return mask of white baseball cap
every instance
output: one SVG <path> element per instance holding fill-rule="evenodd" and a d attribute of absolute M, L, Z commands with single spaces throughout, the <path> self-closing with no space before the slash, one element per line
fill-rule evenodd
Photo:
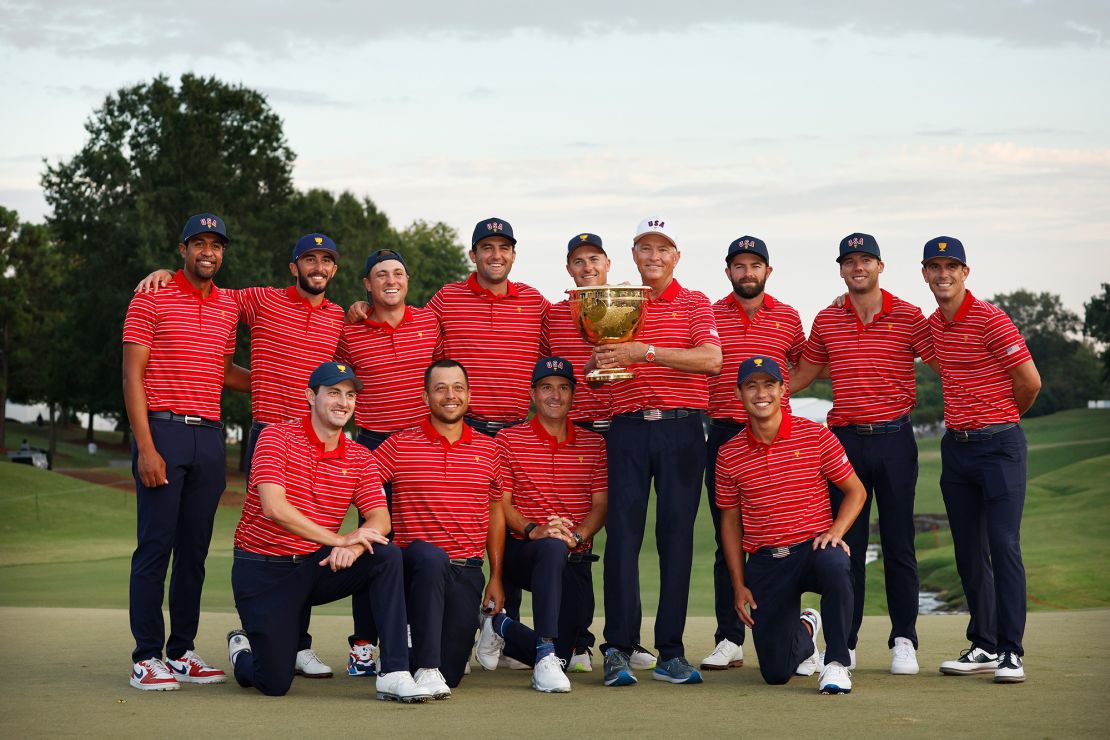
<path fill-rule="evenodd" d="M 661 218 L 647 218 L 640 222 L 633 240 L 634 245 L 643 235 L 654 233 L 659 234 L 668 240 L 677 250 L 677 242 L 674 236 L 674 231 L 668 220 Z"/>

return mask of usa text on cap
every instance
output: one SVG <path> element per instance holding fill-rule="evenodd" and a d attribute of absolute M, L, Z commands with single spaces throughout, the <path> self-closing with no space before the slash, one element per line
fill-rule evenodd
<path fill-rule="evenodd" d="M 637 243 L 643 236 L 654 233 L 659 234 L 668 240 L 677 250 L 677 241 L 674 236 L 673 227 L 669 226 L 669 222 L 661 218 L 648 218 L 640 222 L 633 240 L 633 244 Z"/>
<path fill-rule="evenodd" d="M 769 255 L 765 242 L 758 238 L 746 235 L 735 240 L 729 245 L 726 257 L 726 264 L 730 264 L 733 257 L 738 254 L 754 254 L 762 258 L 765 263 L 769 264 Z"/>
<path fill-rule="evenodd" d="M 836 261 L 839 263 L 849 254 L 857 252 L 869 254 L 881 260 L 881 256 L 878 244 L 874 237 L 868 234 L 856 232 L 847 236 L 841 240 L 839 247 L 839 255 Z"/>
<path fill-rule="evenodd" d="M 356 390 L 361 390 L 363 386 L 349 365 L 335 362 L 324 362 L 313 371 L 308 381 L 308 388 L 317 388 L 321 386 L 333 386 L 345 381 L 353 381 Z"/>
<path fill-rule="evenodd" d="M 295 262 L 306 253 L 313 251 L 326 251 L 332 253 L 337 259 L 339 255 L 337 247 L 332 239 L 323 234 L 317 233 L 313 233 L 301 237 L 296 243 L 291 256 L 291 262 Z"/>
<path fill-rule="evenodd" d="M 475 246 L 484 239 L 492 237 L 502 237 L 509 240 L 514 246 L 517 242 L 513 235 L 513 230 L 509 222 L 502 219 L 492 217 L 479 222 L 475 225 L 472 237 L 472 247 Z"/>
<path fill-rule="evenodd" d="M 783 376 L 780 368 L 777 362 L 773 359 L 769 357 L 759 356 L 753 356 L 743 361 L 738 368 L 737 381 L 738 386 L 742 384 L 750 377 L 758 373 L 765 373 L 775 380 L 781 382 L 783 381 Z"/>
<path fill-rule="evenodd" d="M 544 378 L 552 376 L 557 376 L 565 378 L 569 380 L 572 386 L 576 386 L 576 380 L 574 376 L 572 364 L 567 360 L 561 357 L 555 356 L 550 356 L 538 359 L 533 371 L 531 384 L 534 385 Z"/>
<path fill-rule="evenodd" d="M 922 263 L 926 263 L 929 259 L 944 257 L 956 260 L 965 265 L 967 264 L 965 250 L 959 239 L 946 236 L 939 236 L 926 243 L 924 247 Z"/>
<path fill-rule="evenodd" d="M 382 262 L 390 260 L 395 260 L 401 263 L 407 274 L 407 266 L 401 254 L 395 250 L 387 249 L 379 249 L 369 255 L 365 263 L 364 268 L 363 275 L 367 277 L 373 267 Z"/>
<path fill-rule="evenodd" d="M 569 240 L 567 248 L 567 252 L 568 256 L 581 246 L 591 246 L 595 247 L 605 253 L 601 237 L 592 233 L 580 233 Z"/>
<path fill-rule="evenodd" d="M 226 244 L 229 240 L 224 221 L 212 213 L 203 213 L 189 217 L 182 231 L 180 241 L 183 245 L 196 236 L 203 233 L 215 233 L 221 237 Z"/>

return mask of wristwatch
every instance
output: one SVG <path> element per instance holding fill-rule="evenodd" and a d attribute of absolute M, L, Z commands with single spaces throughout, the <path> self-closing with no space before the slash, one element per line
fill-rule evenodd
<path fill-rule="evenodd" d="M 580 533 L 574 532 L 572 535 L 576 543 L 576 546 L 580 546 L 584 543 L 584 539 Z"/>
<path fill-rule="evenodd" d="M 530 540 L 531 532 L 539 526 L 536 522 L 529 522 L 523 530 L 523 535 L 525 540 Z"/>
<path fill-rule="evenodd" d="M 656 350 L 654 346 L 649 344 L 647 347 L 644 358 L 645 362 L 653 363 L 656 359 Z"/>

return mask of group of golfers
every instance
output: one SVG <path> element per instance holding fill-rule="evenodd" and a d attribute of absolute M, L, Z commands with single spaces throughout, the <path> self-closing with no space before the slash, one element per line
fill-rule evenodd
<path fill-rule="evenodd" d="M 667 219 L 645 218 L 631 239 L 631 255 L 647 294 L 642 325 L 632 341 L 595 345 L 585 339 L 568 300 L 551 305 L 536 289 L 509 279 L 518 245 L 510 222 L 494 217 L 477 222 L 471 238 L 469 278 L 443 286 L 423 309 L 406 303 L 410 268 L 397 250 L 373 250 L 361 269 L 368 300 L 344 309 L 325 298 L 342 258 L 336 243 L 323 233 L 305 235 L 292 247 L 289 287 L 218 288 L 213 281 L 232 240 L 222 218 L 208 212 L 189 218 L 180 236 L 181 270 L 153 272 L 136 290 L 123 326 L 123 390 L 132 432 L 138 523 L 130 580 L 130 622 L 135 641 L 130 685 L 142 690 L 174 690 L 182 683 L 222 683 L 227 675 L 194 652 L 206 558 L 225 478 L 225 443 L 219 403 L 224 388 L 251 393 L 247 495 L 234 537 L 232 585 L 241 626 L 227 635 L 231 671 L 240 685 L 283 696 L 297 675 L 318 679 L 334 675 L 312 649 L 311 607 L 351 596 L 353 625 L 346 674 L 374 678 L 376 698 L 410 703 L 448 698 L 471 669 L 531 669 L 531 687 L 551 694 L 571 691 L 570 673 L 594 671 L 594 561 L 602 560 L 604 628 L 598 649 L 605 686 L 634 686 L 638 670 L 673 684 L 701 684 L 703 671 L 742 667 L 749 629 L 763 679 L 772 685 L 815 674 L 822 694 L 850 693 L 863 608 L 870 508 L 876 502 L 884 567 L 892 674 L 918 674 L 918 580 L 913 516 L 918 454 L 911 420 L 918 358 L 941 377 L 944 397 L 941 486 L 968 608 L 967 650 L 939 667 L 946 675 L 993 674 L 994 683 L 1024 682 L 1025 575 L 1018 538 L 1026 485 L 1026 442 L 1018 420 L 1035 400 L 1041 381 L 1024 341 L 1006 314 L 967 291 L 968 258 L 959 239 L 943 236 L 925 242 L 920 269 L 938 304 L 930 315 L 879 287 L 885 265 L 874 237 L 853 232 L 832 252 L 847 290 L 818 314 L 807 336 L 796 309 L 764 292 L 773 267 L 765 241 L 743 235 L 723 250 L 727 294 L 715 303 L 675 279 L 682 244 Z M 703 484 L 714 526 L 715 649 L 695 666 L 683 647 L 696 522 Z M 651 650 L 643 647 L 639 562 L 653 488 L 660 591 Z M 566 269 L 578 288 L 607 285 L 610 260 L 600 236 L 578 232 L 567 243 Z M 834 400 L 825 426 L 791 414 L 789 397 L 819 378 L 831 378 Z M 232 363 L 238 323 L 250 331 L 251 369 Z M 632 370 L 632 379 L 593 383 L 588 374 Z M 531 591 L 531 625 L 520 618 L 521 591 Z M 168 639 L 161 609 L 170 558 Z M 804 592 L 820 593 L 820 610 L 800 607 Z M 358 527 L 340 533 L 350 507 L 358 511 Z M 594 536 L 605 528 L 604 552 L 594 552 Z M 353 415 L 357 431 L 352 442 L 343 431 Z"/>

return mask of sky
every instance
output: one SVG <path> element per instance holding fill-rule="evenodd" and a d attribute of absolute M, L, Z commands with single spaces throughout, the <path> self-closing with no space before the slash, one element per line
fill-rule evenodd
<path fill-rule="evenodd" d="M 0 0 L 0 75 L 10 103 L 0 122 L 0 203 L 34 222 L 49 215 L 39 184 L 44 164 L 72 157 L 86 141 L 85 122 L 108 94 L 126 85 L 192 72 L 260 90 L 283 120 L 287 141 L 295 153 L 294 184 L 370 196 L 398 228 L 418 219 L 447 222 L 467 241 L 475 222 L 494 216 L 511 222 L 519 242 L 512 276 L 557 301 L 571 283 L 564 270 L 567 240 L 583 230 L 600 234 L 613 261 L 611 282 L 637 281 L 629 251 L 637 223 L 648 216 L 669 221 L 682 249 L 678 280 L 715 300 L 728 293 L 722 259 L 731 240 L 749 234 L 766 240 L 774 269 L 767 291 L 800 310 L 805 325 L 844 288 L 834 261 L 840 239 L 857 230 L 875 235 L 884 255 L 883 287 L 931 312 L 935 304 L 918 271 L 922 244 L 938 234 L 962 239 L 972 268 L 967 286 L 980 298 L 1021 288 L 1058 293 L 1077 314 L 1110 274 L 1110 1 L 983 0 L 800 2 L 706 1 L 423 2 L 397 3 L 117 0 Z M 339 245 L 360 260 L 373 244 Z"/>

